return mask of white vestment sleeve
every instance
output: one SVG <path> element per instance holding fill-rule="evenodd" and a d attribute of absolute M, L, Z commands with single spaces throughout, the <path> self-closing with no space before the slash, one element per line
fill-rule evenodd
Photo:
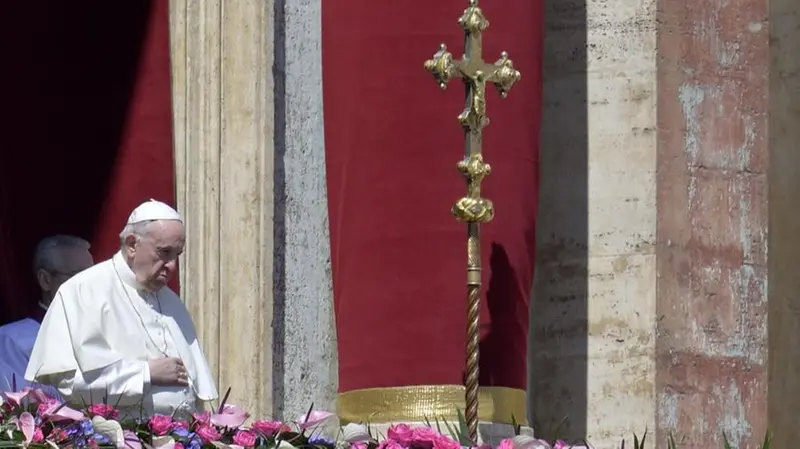
<path fill-rule="evenodd" d="M 148 362 L 139 360 L 121 360 L 103 368 L 85 373 L 78 370 L 68 374 L 51 375 L 48 383 L 56 385 L 60 393 L 74 405 L 91 404 L 104 402 L 122 407 L 140 406 L 144 394 L 150 390 L 150 375 Z"/>

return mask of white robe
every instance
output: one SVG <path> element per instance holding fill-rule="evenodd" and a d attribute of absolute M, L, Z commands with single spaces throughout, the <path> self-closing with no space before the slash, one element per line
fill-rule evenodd
<path fill-rule="evenodd" d="M 68 403 L 77 406 L 105 401 L 134 416 L 194 411 L 197 399 L 208 401 L 218 398 L 217 391 L 190 317 L 180 298 L 166 286 L 156 293 L 146 292 L 136 281 L 133 273 L 124 261 L 120 252 L 114 257 L 81 272 L 62 285 L 43 320 L 25 375 L 26 380 L 56 386 Z M 167 387 L 151 385 L 148 360 L 163 357 L 168 356 L 181 358 L 187 370 L 190 381 L 190 387 Z"/>

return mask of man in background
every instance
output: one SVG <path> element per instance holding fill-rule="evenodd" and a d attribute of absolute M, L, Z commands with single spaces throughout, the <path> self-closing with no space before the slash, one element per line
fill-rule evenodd
<path fill-rule="evenodd" d="M 34 257 L 33 272 L 41 292 L 36 304 L 28 317 L 0 327 L 0 367 L 0 388 L 10 390 L 14 381 L 18 390 L 28 385 L 23 378 L 41 323 L 48 308 L 60 286 L 74 275 L 93 265 L 93 259 L 89 251 L 90 243 L 83 239 L 69 235 L 54 235 L 42 239 L 35 249 Z"/>

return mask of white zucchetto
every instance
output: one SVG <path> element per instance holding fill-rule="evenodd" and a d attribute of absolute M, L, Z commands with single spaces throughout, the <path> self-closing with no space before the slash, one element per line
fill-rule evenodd
<path fill-rule="evenodd" d="M 146 221 L 161 220 L 174 220 L 183 222 L 181 215 L 174 209 L 165 203 L 152 199 L 143 203 L 133 210 L 128 219 L 126 224 L 130 225 Z"/>

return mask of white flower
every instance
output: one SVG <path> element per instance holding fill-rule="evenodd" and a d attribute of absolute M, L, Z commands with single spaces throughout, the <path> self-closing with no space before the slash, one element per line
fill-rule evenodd
<path fill-rule="evenodd" d="M 350 444 L 361 442 L 367 442 L 372 440 L 372 439 L 366 426 L 362 424 L 354 423 L 348 423 L 342 430 L 342 434 L 344 441 Z"/>
<path fill-rule="evenodd" d="M 528 435 L 516 435 L 512 440 L 514 444 L 514 449 L 551 449 L 551 445 L 543 440 L 537 439 Z"/>

